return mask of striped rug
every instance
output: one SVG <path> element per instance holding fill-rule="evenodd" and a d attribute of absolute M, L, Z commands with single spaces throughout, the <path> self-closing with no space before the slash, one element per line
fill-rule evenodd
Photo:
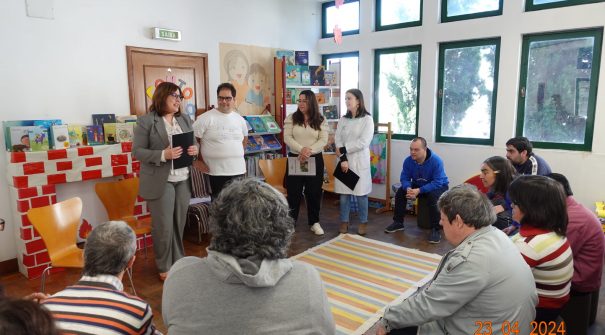
<path fill-rule="evenodd" d="M 393 302 L 403 300 L 432 278 L 441 256 L 402 247 L 350 234 L 342 234 L 335 238 L 291 258 L 311 264 L 319 271 L 325 286 L 336 326 L 336 334 L 362 334 L 374 325 L 382 315 L 386 306 Z"/>

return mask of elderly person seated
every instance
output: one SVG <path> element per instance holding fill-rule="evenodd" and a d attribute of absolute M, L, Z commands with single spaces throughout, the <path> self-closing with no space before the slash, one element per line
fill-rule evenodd
<path fill-rule="evenodd" d="M 225 187 L 210 208 L 210 227 L 212 235 L 207 258 L 186 257 L 176 262 L 171 269 L 164 285 L 162 304 L 163 319 L 171 335 L 190 334 L 200 334 L 200 329 L 206 334 L 335 334 L 335 326 L 319 274 L 311 265 L 287 259 L 287 251 L 294 229 L 293 219 L 288 215 L 288 203 L 282 194 L 267 184 L 255 179 L 235 180 Z"/>
<path fill-rule="evenodd" d="M 439 198 L 440 222 L 446 238 L 455 248 L 444 255 L 432 280 L 414 294 L 400 303 L 387 307 L 383 317 L 377 328 L 377 334 L 385 334 L 386 330 L 393 334 L 416 334 L 415 326 L 419 326 L 418 334 L 441 334 L 464 335 L 477 333 L 486 334 L 492 329 L 494 333 L 517 328 L 519 334 L 530 334 L 530 323 L 534 318 L 537 295 L 531 271 L 510 239 L 502 232 L 491 225 L 496 219 L 491 202 L 472 185 L 462 184 L 447 191 Z"/>
<path fill-rule="evenodd" d="M 137 297 L 131 296 L 123 292 L 122 278 L 127 269 L 132 267 L 135 260 L 136 244 L 136 237 L 134 232 L 124 221 L 110 221 L 101 224 L 94 228 L 87 238 L 84 253 L 84 262 L 83 277 L 75 284 L 53 295 L 41 304 L 51 311 L 62 333 L 79 334 L 162 334 L 157 332 L 152 322 L 153 313 L 149 304 Z"/>

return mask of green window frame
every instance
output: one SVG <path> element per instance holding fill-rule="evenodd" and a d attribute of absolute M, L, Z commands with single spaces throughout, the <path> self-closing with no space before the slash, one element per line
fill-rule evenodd
<path fill-rule="evenodd" d="M 379 31 L 404 28 L 409 27 L 420 26 L 422 25 L 423 11 L 423 0 L 415 0 L 419 2 L 419 19 L 414 21 L 410 21 L 392 24 L 382 24 L 382 14 L 381 16 L 382 8 L 382 2 L 385 0 L 376 0 L 375 3 L 376 8 L 375 15 L 375 30 Z"/>
<path fill-rule="evenodd" d="M 441 43 L 439 47 L 438 80 L 437 109 L 435 134 L 436 134 L 436 142 L 486 145 L 494 145 L 494 139 L 496 112 L 499 67 L 500 45 L 500 38 L 495 38 L 483 39 Z M 462 49 L 483 46 L 494 46 L 493 81 L 492 85 L 489 133 L 489 138 L 470 137 L 443 135 L 442 130 L 444 107 L 444 98 L 445 72 L 446 51 L 452 49 Z M 481 70 L 477 67 L 477 73 Z M 474 106 L 476 101 L 472 101 Z"/>
<path fill-rule="evenodd" d="M 517 109 L 517 115 L 516 136 L 526 136 L 536 148 L 556 149 L 580 151 L 591 151 L 593 138 L 596 101 L 602 47 L 603 27 L 594 29 L 585 29 L 562 32 L 557 32 L 538 34 L 528 34 L 523 37 L 520 76 L 520 88 Z M 586 75 L 590 75 L 588 88 L 583 88 L 588 95 L 586 106 L 586 116 L 583 143 L 573 143 L 562 141 L 546 141 L 542 139 L 538 139 L 525 131 L 526 106 L 530 101 L 533 92 L 529 92 L 528 85 L 528 76 L 530 60 L 530 43 L 543 42 L 554 44 L 561 40 L 589 38 L 594 38 L 591 56 L 590 71 L 578 72 L 564 76 L 564 67 L 553 65 L 558 68 L 557 78 L 570 78 L 566 81 L 561 81 L 569 94 L 578 92 L 578 85 L 587 80 Z M 548 95 L 545 88 L 548 83 L 539 83 L 536 92 L 537 109 L 544 104 L 544 96 Z M 561 105 L 561 91 L 553 91 L 551 96 L 554 113 L 556 117 L 557 104 Z M 583 48 L 579 48 L 577 53 L 576 68 L 578 70 L 589 68 L 580 66 Z M 561 129 L 570 129 L 576 122 L 561 122 Z M 551 135 L 558 130 L 550 123 L 547 134 Z M 554 59 L 552 52 L 547 52 L 549 61 Z M 572 106 L 578 107 L 577 97 L 575 97 Z M 532 79 L 537 77 L 541 74 L 533 72 Z M 558 104 L 554 98 L 559 95 Z M 577 113 L 568 112 L 569 116 Z M 540 104 L 540 95 L 543 99 Z M 536 86 L 532 82 L 530 86 Z"/>
<path fill-rule="evenodd" d="M 354 58 L 357 58 L 358 62 L 357 67 L 358 65 L 357 72 L 357 84 L 353 87 L 344 87 L 343 71 L 344 71 L 341 64 L 341 72 L 339 85 L 341 93 L 340 94 L 340 111 L 346 111 L 345 97 L 345 93 L 347 89 L 354 88 L 359 88 L 359 54 L 358 50 L 353 52 L 349 52 L 328 54 L 322 54 L 322 63 L 327 70 L 328 66 L 328 61 L 331 59 Z M 369 109 L 368 105 L 366 108 Z M 366 101 L 368 99 L 366 96 Z"/>
<path fill-rule="evenodd" d="M 327 26 L 327 12 L 329 7 L 335 7 L 335 1 L 328 2 L 322 3 L 322 27 L 321 25 L 322 38 L 329 38 L 334 37 L 334 34 L 330 32 L 330 33 L 326 32 Z M 358 22 L 358 28 L 353 30 L 342 31 L 342 36 L 350 35 L 359 34 L 359 26 L 360 22 Z M 360 9 L 360 0 L 345 0 L 343 5 L 354 3 L 358 3 Z M 361 18 L 361 12 L 359 8 L 358 20 L 362 19 Z"/>
<path fill-rule="evenodd" d="M 441 0 L 441 23 L 449 22 L 479 18 L 502 15 L 503 9 L 503 0 L 499 0 L 499 5 L 497 10 L 485 11 L 476 13 L 451 16 L 448 13 L 448 0 Z"/>
<path fill-rule="evenodd" d="M 409 134 L 397 133 L 394 129 L 392 137 L 394 139 L 410 140 L 416 137 L 418 133 L 420 91 L 421 65 L 421 45 L 414 45 L 412 46 L 376 49 L 374 53 L 374 90 L 373 113 L 374 122 L 379 124 L 380 118 L 380 75 L 381 71 L 380 66 L 380 56 L 384 55 L 406 53 L 417 53 L 416 81 L 414 89 L 416 95 L 414 103 L 415 103 L 415 113 L 414 118 L 413 133 Z M 398 101 L 397 105 L 407 105 L 402 101 Z M 390 120 L 393 124 L 396 120 Z"/>
<path fill-rule="evenodd" d="M 605 0 L 565 0 L 549 3 L 538 3 L 537 5 L 535 0 L 525 0 L 525 11 L 533 11 L 547 9 L 579 5 L 597 3 L 601 2 L 605 2 Z"/>

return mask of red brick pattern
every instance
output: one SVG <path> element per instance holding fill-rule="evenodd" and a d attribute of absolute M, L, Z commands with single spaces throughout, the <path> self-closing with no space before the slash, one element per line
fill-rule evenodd
<path fill-rule="evenodd" d="M 56 150 L 51 150 L 47 151 L 48 155 L 48 160 L 52 160 L 61 159 L 67 158 L 67 150 L 65 149 L 60 149 Z"/>
<path fill-rule="evenodd" d="M 56 167 L 57 171 L 60 171 L 71 170 L 73 165 L 71 161 L 59 161 L 61 162 L 56 162 Z"/>
<path fill-rule="evenodd" d="M 103 164 L 103 158 L 101 157 L 90 157 L 92 158 L 87 158 L 85 159 L 85 163 L 86 167 L 97 166 L 99 166 Z"/>
<path fill-rule="evenodd" d="M 12 163 L 16 163 L 25 162 L 26 160 L 25 152 L 12 152 L 10 162 Z"/>
<path fill-rule="evenodd" d="M 23 173 L 24 175 L 28 175 L 44 173 L 45 171 L 44 162 L 33 162 L 31 163 L 27 163 L 23 164 Z"/>
<path fill-rule="evenodd" d="M 48 184 L 56 184 L 65 183 L 67 182 L 66 178 L 66 174 L 62 173 L 60 174 L 55 174 L 47 175 L 47 180 Z"/>
<path fill-rule="evenodd" d="M 35 187 L 31 187 L 27 188 L 17 189 L 18 194 L 18 198 L 21 199 L 34 197 L 38 195 L 37 188 Z"/>
<path fill-rule="evenodd" d="M 81 147 L 77 148 L 78 156 L 92 155 L 94 152 L 94 148 L 89 146 L 85 146 L 87 147 Z"/>

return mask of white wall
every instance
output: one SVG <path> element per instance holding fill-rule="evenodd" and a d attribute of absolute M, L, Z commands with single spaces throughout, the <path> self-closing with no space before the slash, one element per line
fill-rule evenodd
<path fill-rule="evenodd" d="M 319 40 L 317 51 L 326 54 L 340 52 L 359 51 L 360 61 L 360 89 L 365 93 L 367 106 L 372 106 L 374 49 L 422 44 L 420 91 L 420 106 L 419 135 L 428 139 L 430 148 L 443 158 L 451 185 L 457 185 L 478 172 L 481 162 L 490 156 L 505 155 L 505 142 L 515 135 L 517 97 L 522 38 L 524 34 L 592 27 L 602 27 L 605 23 L 605 3 L 576 6 L 524 13 L 524 0 L 504 0 L 503 16 L 439 24 L 439 1 L 424 1 L 423 26 L 378 32 L 374 32 L 374 0 L 361 0 L 360 35 L 344 36 L 342 45 L 338 46 L 329 39 Z M 501 43 L 495 138 L 494 146 L 467 145 L 435 143 L 435 130 L 438 45 L 441 42 L 494 37 L 501 36 Z M 567 176 L 578 200 L 593 209 L 595 200 L 605 200 L 605 180 L 602 174 L 605 163 L 605 60 L 602 53 L 592 152 L 583 152 L 537 149 L 536 153 L 548 161 L 554 172 L 560 172 Z M 391 162 L 391 183 L 398 182 L 403 159 L 409 154 L 409 142 L 395 140 L 392 147 Z M 371 196 L 384 199 L 384 188 L 376 185 Z"/>
<path fill-rule="evenodd" d="M 207 53 L 209 58 L 210 104 L 216 104 L 214 90 L 219 83 L 219 42 L 301 50 L 309 50 L 312 55 L 320 34 L 321 6 L 318 2 L 299 0 L 176 0 L 172 1 L 146 0 L 47 0 L 54 2 L 54 20 L 26 17 L 26 0 L 1 0 L 0 5 L 0 88 L 3 105 L 0 109 L 0 120 L 60 118 L 67 122 L 87 124 L 94 113 L 129 114 L 129 102 L 125 45 L 131 46 Z M 0 233 L 0 261 L 16 258 L 13 221 L 8 198 L 7 178 L 0 178 L 0 217 L 7 221 L 6 230 Z M 171 42 L 151 39 L 150 27 L 163 27 L 182 31 L 182 42 Z M 70 194 L 83 194 L 84 199 L 95 199 L 90 182 L 80 185 L 63 185 L 58 190 L 60 200 Z M 6 155 L 0 155 L 0 175 L 6 175 Z M 100 203 L 94 200 L 92 216 L 98 215 Z M 0 147 L 5 148 L 3 133 L 0 129 Z"/>

